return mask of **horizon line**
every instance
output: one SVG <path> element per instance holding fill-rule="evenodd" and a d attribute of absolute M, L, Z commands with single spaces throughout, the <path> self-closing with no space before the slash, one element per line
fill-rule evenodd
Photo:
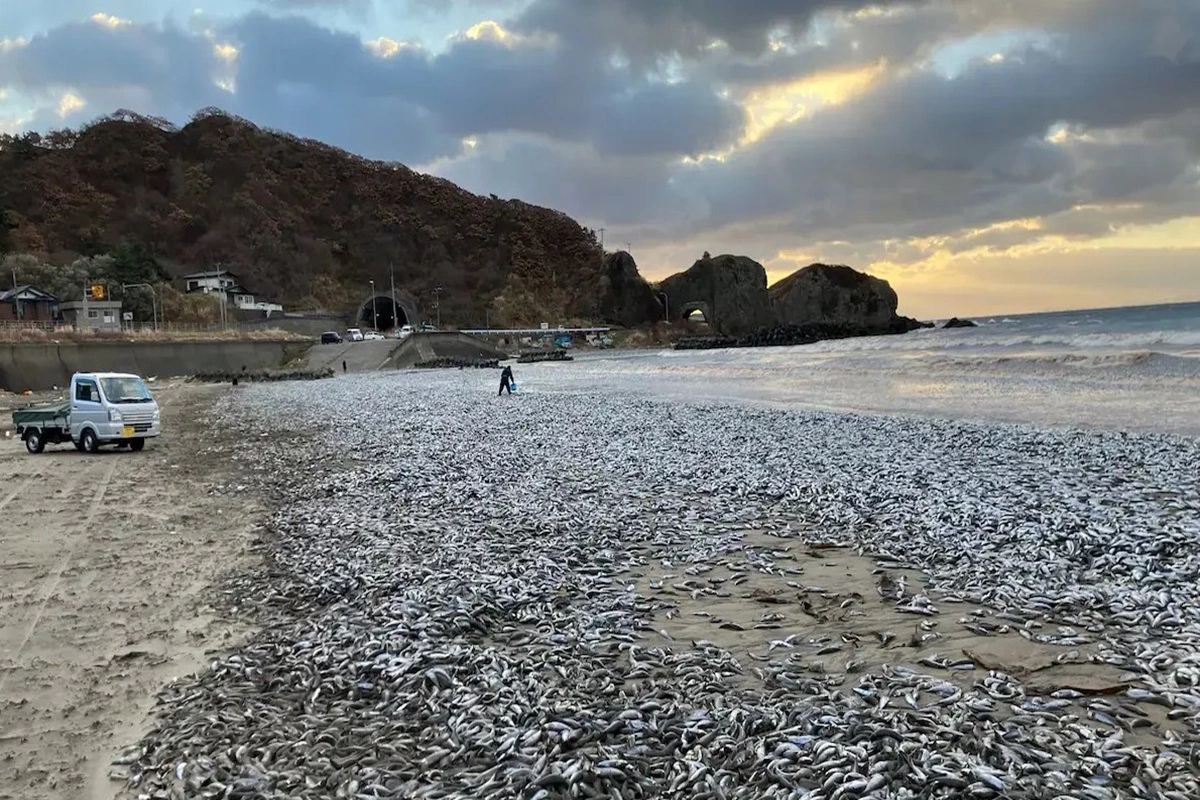
<path fill-rule="evenodd" d="M 1200 304 L 1200 297 L 1191 300 L 1139 303 L 1114 306 L 1085 307 L 1069 308 L 1041 311 L 1030 311 L 1007 313 L 994 313 L 970 315 L 958 315 L 957 319 L 974 318 L 1020 317 L 1050 314 L 1110 311 L 1135 308 L 1150 308 Z M 944 318 L 932 318 L 925 321 L 936 321 Z M 956 317 L 952 315 L 943 319 L 949 320 Z"/>

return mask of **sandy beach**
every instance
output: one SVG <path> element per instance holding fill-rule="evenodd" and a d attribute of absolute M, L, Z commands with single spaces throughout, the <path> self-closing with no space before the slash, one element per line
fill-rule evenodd
<path fill-rule="evenodd" d="M 1197 439 L 764 408 L 756 404 L 647 398 L 637 381 L 610 380 L 603 399 L 572 389 L 588 365 L 523 366 L 518 395 L 495 398 L 492 371 L 366 373 L 298 384 L 159 388 L 170 433 L 139 456 L 118 452 L 88 459 L 68 449 L 35 458 L 7 443 L 4 548 L 1 798 L 244 795 L 250 797 L 669 797 L 912 796 L 933 779 L 936 797 L 1149 796 L 1148 768 L 1166 798 L 1198 786 L 1186 747 L 1197 728 L 1196 530 L 1200 500 L 1183 475 L 1200 454 Z"/>
<path fill-rule="evenodd" d="M 250 547 L 265 510 L 237 481 L 224 436 L 199 418 L 219 389 L 177 385 L 157 389 L 167 434 L 139 454 L 113 450 L 86 457 L 70 447 L 52 447 L 39 456 L 30 456 L 18 440 L 4 441 L 0 453 L 0 479 L 5 487 L 0 505 L 0 799 L 109 800 L 124 786 L 124 773 L 110 765 L 120 750 L 135 743 L 146 730 L 156 695 L 171 680 L 207 666 L 213 655 L 239 643 L 248 628 L 214 606 L 221 576 L 252 564 Z"/>

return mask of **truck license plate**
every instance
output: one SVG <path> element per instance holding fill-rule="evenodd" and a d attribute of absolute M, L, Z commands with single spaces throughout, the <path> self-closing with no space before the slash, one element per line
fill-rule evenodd
<path fill-rule="evenodd" d="M 122 429 L 122 436 L 127 437 L 133 436 L 135 432 L 134 427 L 130 426 L 124 426 Z"/>

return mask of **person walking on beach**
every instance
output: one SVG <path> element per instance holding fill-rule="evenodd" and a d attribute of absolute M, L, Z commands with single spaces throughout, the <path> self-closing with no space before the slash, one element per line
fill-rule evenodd
<path fill-rule="evenodd" d="M 502 371 L 500 379 L 500 387 L 498 393 L 498 397 L 506 391 L 511 395 L 512 392 L 511 387 L 514 381 L 513 373 L 511 367 L 506 365 Z"/>
<path fill-rule="evenodd" d="M 347 371 L 347 363 L 344 359 L 342 362 L 343 372 L 346 373 Z"/>

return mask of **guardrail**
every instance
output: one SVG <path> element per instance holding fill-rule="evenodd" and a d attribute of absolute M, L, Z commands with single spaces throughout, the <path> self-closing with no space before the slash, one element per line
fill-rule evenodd
<path fill-rule="evenodd" d="M 157 325 L 147 322 L 124 323 L 120 327 L 120 331 L 199 332 L 208 332 L 228 330 L 258 330 L 271 327 L 271 320 L 260 322 L 198 323 L 176 322 L 161 323 Z M 0 331 L 40 330 L 69 333 L 80 332 L 115 332 L 116 329 L 103 326 L 77 326 L 71 323 L 48 321 L 0 320 Z"/>
<path fill-rule="evenodd" d="M 558 327 L 556 328 L 512 329 L 466 329 L 459 332 L 469 335 L 498 335 L 502 336 L 509 335 L 553 335 L 566 333 L 571 334 L 597 334 L 611 332 L 611 327 L 582 327 L 572 328 Z"/>

